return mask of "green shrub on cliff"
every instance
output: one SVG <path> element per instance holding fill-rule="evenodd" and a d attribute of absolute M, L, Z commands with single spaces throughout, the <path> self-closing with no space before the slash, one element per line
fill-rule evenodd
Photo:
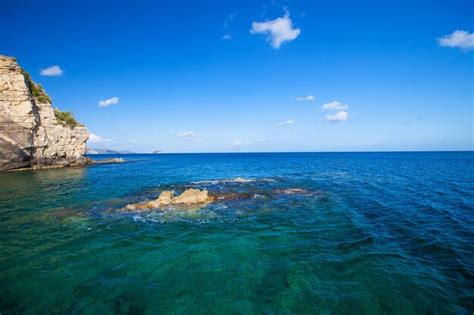
<path fill-rule="evenodd" d="M 29 73 L 23 69 L 21 69 L 22 73 L 24 77 L 29 90 L 36 100 L 40 103 L 52 103 L 51 99 L 46 93 L 41 85 L 34 83 Z M 74 128 L 78 126 L 83 126 L 77 122 L 71 112 L 63 112 L 55 107 L 54 112 L 56 120 L 56 123 L 70 128 Z"/>
<path fill-rule="evenodd" d="M 29 73 L 23 69 L 22 68 L 22 73 L 24 76 L 28 87 L 30 91 L 34 96 L 37 100 L 38 102 L 43 103 L 52 103 L 51 99 L 46 93 L 41 85 L 39 84 L 34 83 Z"/>
<path fill-rule="evenodd" d="M 73 128 L 77 126 L 81 126 L 81 124 L 76 121 L 71 112 L 63 112 L 61 111 L 57 108 L 55 108 L 54 111 L 57 123 L 64 126 L 69 126 L 67 127 Z"/>

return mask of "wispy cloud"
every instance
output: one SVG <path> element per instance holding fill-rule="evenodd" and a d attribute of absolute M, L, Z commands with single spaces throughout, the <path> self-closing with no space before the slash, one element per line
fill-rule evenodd
<path fill-rule="evenodd" d="M 325 118 L 328 122 L 335 123 L 342 122 L 347 120 L 349 116 L 347 112 L 345 111 L 340 111 L 332 115 L 326 115 Z"/>
<path fill-rule="evenodd" d="M 108 99 L 102 100 L 101 99 L 98 103 L 98 106 L 101 107 L 106 107 L 120 103 L 119 102 L 119 98 L 117 97 L 113 97 Z"/>
<path fill-rule="evenodd" d="M 296 101 L 314 101 L 315 99 L 316 98 L 312 95 L 309 95 L 305 96 L 300 96 L 295 98 Z"/>
<path fill-rule="evenodd" d="M 101 142 L 102 141 L 102 137 L 100 137 L 100 136 L 93 133 L 90 133 L 89 135 L 88 142 L 95 143 Z"/>
<path fill-rule="evenodd" d="M 189 130 L 187 131 L 181 131 L 175 132 L 177 131 L 172 131 L 171 134 L 185 139 L 191 141 L 200 141 L 200 135 L 197 133 Z"/>
<path fill-rule="evenodd" d="M 404 123 L 402 124 L 407 125 L 411 125 L 415 123 L 413 120 L 406 120 L 402 122 Z M 416 116 L 416 121 L 420 121 L 424 119 L 423 118 L 422 116 Z"/>
<path fill-rule="evenodd" d="M 474 48 L 474 34 L 467 31 L 461 30 L 457 30 L 450 34 L 437 39 L 439 45 L 443 47 L 447 47 L 458 48 L 466 51 Z"/>
<path fill-rule="evenodd" d="M 43 76 L 61 76 L 64 72 L 64 70 L 59 67 L 61 66 L 55 65 L 54 65 L 44 69 L 41 69 L 40 74 Z"/>
<path fill-rule="evenodd" d="M 233 21 L 235 17 L 238 14 L 236 13 L 232 13 L 230 14 L 229 14 L 224 23 L 224 28 L 228 28 Z"/>
<path fill-rule="evenodd" d="M 276 123 L 277 126 L 285 126 L 294 124 L 294 120 L 290 119 L 291 120 L 288 120 Z"/>
<path fill-rule="evenodd" d="M 235 146 L 243 146 L 256 144 L 261 143 L 266 143 L 272 141 L 272 139 L 270 138 L 263 138 L 252 141 L 249 141 L 235 140 L 234 143 Z"/>
<path fill-rule="evenodd" d="M 293 27 L 293 24 L 288 12 L 286 11 L 284 16 L 271 20 L 263 22 L 253 22 L 252 27 L 250 31 L 251 34 L 262 34 L 267 35 L 267 39 L 271 44 L 272 48 L 279 49 L 282 43 L 291 41 L 297 38 L 300 34 L 301 30 Z"/>
<path fill-rule="evenodd" d="M 322 104 L 321 109 L 324 110 L 330 110 L 328 111 L 337 110 L 345 110 L 349 108 L 349 105 L 340 103 L 341 102 L 335 101 L 331 101 L 333 102 L 330 102 Z"/>
<path fill-rule="evenodd" d="M 266 143 L 272 141 L 272 138 L 260 138 L 262 139 L 258 139 L 253 142 L 255 143 Z"/>
<path fill-rule="evenodd" d="M 238 13 L 232 13 L 228 15 L 228 16 L 224 22 L 224 28 L 227 29 L 228 29 L 230 25 L 231 25 L 234 19 L 237 14 Z M 226 40 L 230 40 L 232 39 L 232 35 L 228 32 L 226 32 L 221 38 L 221 39 Z"/>
<path fill-rule="evenodd" d="M 89 133 L 89 137 L 86 145 L 90 148 L 100 149 L 99 148 L 103 149 L 124 150 L 124 149 L 129 150 L 130 146 L 135 146 L 143 144 L 136 140 L 132 139 L 119 139 L 119 140 L 107 138 L 99 135 L 95 133 Z"/>
<path fill-rule="evenodd" d="M 200 135 L 192 131 L 182 131 L 180 132 L 172 132 L 172 134 L 174 134 L 179 137 L 196 137 Z"/>
<path fill-rule="evenodd" d="M 111 139 L 105 138 L 94 133 L 89 133 L 88 143 L 94 144 L 107 143 L 114 143 L 118 142 L 118 141 Z"/>

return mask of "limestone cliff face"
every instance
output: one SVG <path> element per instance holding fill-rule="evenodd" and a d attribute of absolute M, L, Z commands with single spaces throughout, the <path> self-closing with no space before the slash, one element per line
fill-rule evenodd
<path fill-rule="evenodd" d="M 57 118 L 48 96 L 42 91 L 41 87 L 32 82 L 28 74 L 23 71 L 13 58 L 0 55 L 0 171 L 19 168 L 39 168 L 83 165 L 88 163 L 89 159 L 83 156 L 86 152 L 86 144 L 89 134 L 85 126 L 68 124 Z"/>

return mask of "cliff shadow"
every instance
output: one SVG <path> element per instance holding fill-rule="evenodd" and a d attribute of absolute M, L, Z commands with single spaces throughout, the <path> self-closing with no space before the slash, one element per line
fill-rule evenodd
<path fill-rule="evenodd" d="M 31 160 L 31 154 L 32 132 L 28 129 L 17 123 L 11 122 L 0 121 L 0 171 L 30 166 Z"/>

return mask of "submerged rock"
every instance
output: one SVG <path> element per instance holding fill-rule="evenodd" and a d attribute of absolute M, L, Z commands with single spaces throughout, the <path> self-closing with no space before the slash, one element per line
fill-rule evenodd
<path fill-rule="evenodd" d="M 253 194 L 254 193 L 248 192 L 226 192 L 222 193 L 216 193 L 215 196 L 217 200 L 222 201 L 233 201 L 237 200 L 248 199 L 252 198 Z"/>
<path fill-rule="evenodd" d="M 281 194 L 286 194 L 290 195 L 297 194 L 308 194 L 309 192 L 308 190 L 300 188 L 289 188 L 285 189 L 279 189 L 275 191 L 276 193 Z"/>
<path fill-rule="evenodd" d="M 327 196 L 324 191 L 319 190 L 315 190 L 299 188 L 287 188 L 285 189 L 279 189 L 273 190 L 273 193 L 277 195 L 306 196 L 306 197 L 310 196 L 321 197 L 325 197 Z"/>
<path fill-rule="evenodd" d="M 91 164 L 100 164 L 117 163 L 122 163 L 126 161 L 122 158 L 108 158 L 110 159 L 97 160 L 93 160 L 92 159 Z"/>

